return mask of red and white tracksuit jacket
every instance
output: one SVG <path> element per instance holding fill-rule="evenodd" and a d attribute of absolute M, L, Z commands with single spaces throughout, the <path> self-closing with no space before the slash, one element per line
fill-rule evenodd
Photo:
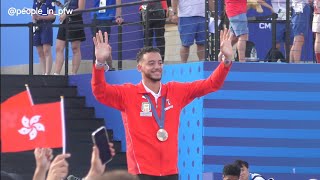
<path fill-rule="evenodd" d="M 99 70 L 94 67 L 92 77 L 92 90 L 94 95 L 98 101 L 107 106 L 120 110 L 122 115 L 126 138 L 128 171 L 132 174 L 144 174 L 156 176 L 162 176 L 178 174 L 178 169 L 177 165 L 178 159 L 178 133 L 180 112 L 186 105 L 196 98 L 218 90 L 222 86 L 231 66 L 226 68 L 222 62 L 206 80 L 200 80 L 188 83 L 170 82 L 166 84 L 162 84 L 161 90 L 161 94 L 156 103 L 154 97 L 149 93 L 147 93 L 142 83 L 135 85 L 131 84 L 113 85 L 106 83 L 104 70 Z M 160 116 L 162 106 L 165 106 L 165 119 L 164 128 L 168 133 L 168 139 L 162 143 L 157 139 L 156 134 L 159 129 L 158 125 L 151 110 L 148 113 L 148 109 L 141 106 L 149 101 L 142 95 L 149 94 L 152 102 L 156 107 L 158 115 Z M 166 97 L 165 104 L 162 104 L 161 97 Z"/>

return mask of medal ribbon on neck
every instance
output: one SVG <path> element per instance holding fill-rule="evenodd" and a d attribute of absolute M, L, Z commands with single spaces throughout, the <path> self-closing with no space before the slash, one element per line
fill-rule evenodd
<path fill-rule="evenodd" d="M 151 109 L 153 113 L 157 123 L 160 129 L 163 129 L 164 128 L 165 112 L 165 102 L 166 98 L 165 97 L 161 97 L 162 101 L 161 117 L 159 118 L 157 111 L 155 107 L 152 103 L 150 98 L 149 95 L 145 94 L 146 99 L 147 99 L 151 106 Z"/>

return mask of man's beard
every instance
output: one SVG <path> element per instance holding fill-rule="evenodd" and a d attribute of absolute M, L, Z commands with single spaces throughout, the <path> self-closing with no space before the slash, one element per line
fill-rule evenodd
<path fill-rule="evenodd" d="M 151 77 L 153 76 L 150 74 L 145 74 L 146 77 L 154 82 L 160 81 L 162 77 L 162 73 L 161 76 L 158 78 Z"/>

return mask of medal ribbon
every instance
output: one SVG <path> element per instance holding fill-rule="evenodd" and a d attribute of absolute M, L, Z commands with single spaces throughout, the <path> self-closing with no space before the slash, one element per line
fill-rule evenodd
<path fill-rule="evenodd" d="M 162 101 L 162 108 L 161 115 L 160 119 L 157 113 L 156 109 L 152 103 L 150 98 L 149 95 L 145 94 L 145 96 L 151 106 L 151 109 L 153 113 L 157 123 L 158 124 L 160 129 L 163 129 L 164 128 L 165 112 L 165 102 L 166 98 L 165 97 L 161 97 Z"/>

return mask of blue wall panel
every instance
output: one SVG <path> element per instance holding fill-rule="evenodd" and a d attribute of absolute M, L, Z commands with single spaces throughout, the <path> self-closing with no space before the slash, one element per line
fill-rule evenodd
<path fill-rule="evenodd" d="M 232 162 L 237 159 L 242 159 L 248 161 L 250 165 L 250 171 L 261 173 L 267 177 L 274 177 L 280 179 L 294 179 L 319 178 L 320 174 L 320 77 L 320 66 L 316 65 L 302 64 L 284 64 L 270 63 L 266 64 L 256 63 L 237 64 L 233 65 L 232 70 L 227 79 L 225 85 L 222 90 L 204 97 L 204 151 L 203 155 L 204 165 L 204 172 L 213 172 L 216 179 L 220 179 L 222 170 L 224 164 Z M 217 65 L 208 62 L 205 66 L 205 78 L 209 75 L 211 71 Z"/>
<path fill-rule="evenodd" d="M 202 138 L 203 128 L 202 122 L 203 118 L 203 98 L 197 98 L 184 108 L 180 116 L 179 141 L 179 160 L 178 165 L 180 173 L 180 179 L 201 179 L 203 170 L 202 168 L 203 140 Z M 165 66 L 165 71 L 163 79 L 166 82 L 171 81 L 188 82 L 196 80 L 202 79 L 203 75 L 203 62 L 195 62 L 197 63 L 192 63 L 176 65 L 171 65 Z"/>

